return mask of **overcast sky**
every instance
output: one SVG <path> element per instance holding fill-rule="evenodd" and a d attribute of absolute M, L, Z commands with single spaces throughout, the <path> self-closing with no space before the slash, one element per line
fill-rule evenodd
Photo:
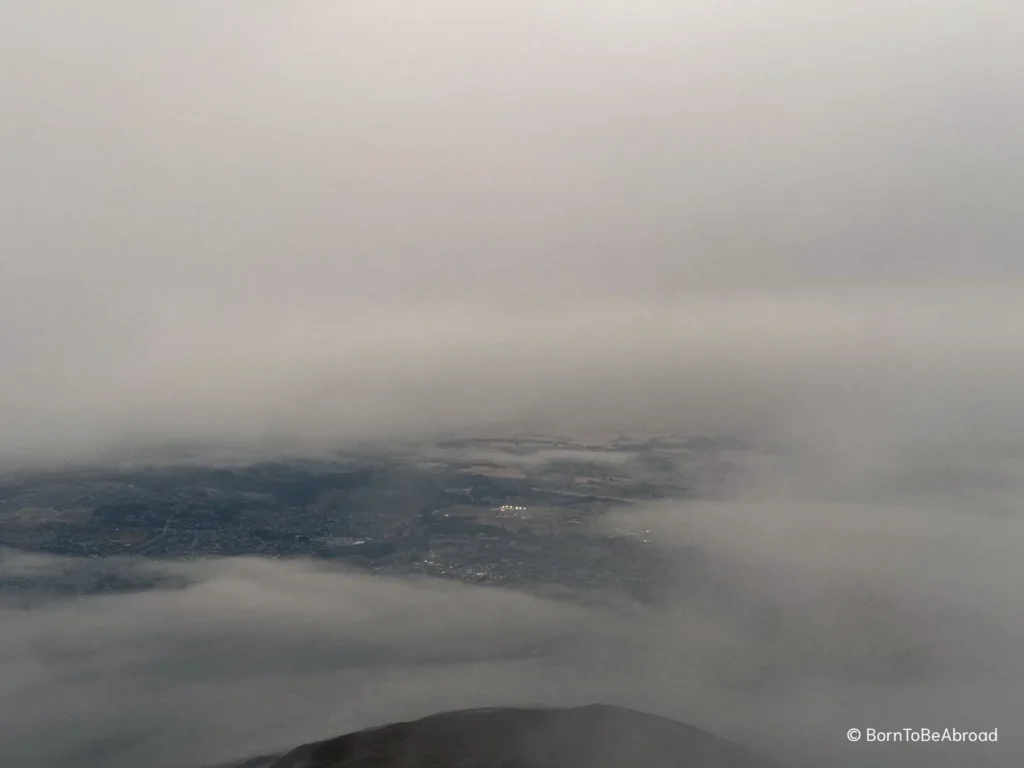
<path fill-rule="evenodd" d="M 527 416 L 577 427 L 670 426 L 699 431 L 826 429 L 830 434 L 915 413 L 903 432 L 1010 439 L 1022 422 L 1015 394 L 1021 384 L 1024 164 L 1024 61 L 1018 38 L 1024 12 L 1016 2 L 919 1 L 656 2 L 652 0 L 253 2 L 0 2 L 0 154 L 0 450 L 9 456 L 63 456 L 116 441 L 197 438 L 285 444 L 466 426 Z"/>
<path fill-rule="evenodd" d="M 189 590 L 85 599 L 27 612 L 0 605 L 0 649 L 16 673 L 0 678 L 0 736 L 13 734 L 24 765 L 52 765 L 72 753 L 85 765 L 137 765 L 140 753 L 166 761 L 231 756 L 438 708 L 488 703 L 616 701 L 688 719 L 766 744 L 774 717 L 791 729 L 813 721 L 827 741 L 840 725 L 1002 727 L 1010 739 L 1023 679 L 1013 585 L 1018 585 L 1024 373 L 1024 4 L 1002 0 L 574 0 L 0 1 L 0 459 L 61 461 L 118 445 L 201 439 L 272 451 L 507 422 L 558 431 L 645 428 L 740 434 L 805 455 L 745 466 L 728 508 L 697 508 L 687 529 L 663 509 L 650 513 L 664 543 L 696 541 L 714 555 L 740 606 L 779 604 L 784 619 L 774 647 L 723 608 L 704 618 L 666 606 L 625 620 L 518 595 L 325 575 L 298 564 L 227 562 L 188 567 Z M 932 675 L 906 690 L 817 674 L 896 653 L 903 643 L 923 653 Z M 798 671 L 787 700 L 721 694 L 723 681 L 744 684 L 775 662 Z M 520 655 L 523 644 L 570 635 L 576 645 L 550 663 Z M 845 624 L 829 606 L 864 598 L 869 606 Z M 349 663 L 383 647 L 372 674 Z M 338 689 L 361 694 L 348 710 Z M 0 573 L 28 565 L 5 558 Z"/>

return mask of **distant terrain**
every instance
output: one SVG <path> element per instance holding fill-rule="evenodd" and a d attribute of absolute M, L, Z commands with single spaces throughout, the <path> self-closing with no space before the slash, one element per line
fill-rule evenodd
<path fill-rule="evenodd" d="M 53 472 L 15 473 L 0 478 L 0 547 L 66 557 L 66 568 L 43 576 L 4 574 L 1 587 L 26 595 L 36 592 L 81 594 L 149 588 L 166 583 L 139 567 L 156 560 L 243 556 L 315 558 L 378 574 L 422 575 L 509 586 L 559 586 L 578 591 L 614 588 L 640 601 L 654 601 L 671 582 L 671 564 L 654 550 L 645 530 L 622 528 L 610 532 L 593 525 L 604 512 L 640 501 L 710 494 L 729 466 L 719 456 L 722 446 L 708 439 L 618 437 L 601 443 L 542 436 L 452 439 L 428 444 L 351 452 L 323 458 L 224 464 L 191 461 L 122 463 L 115 466 L 82 466 Z"/>

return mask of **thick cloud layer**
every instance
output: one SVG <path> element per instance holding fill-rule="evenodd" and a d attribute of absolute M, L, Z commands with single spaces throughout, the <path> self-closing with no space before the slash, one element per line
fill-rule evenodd
<path fill-rule="evenodd" d="M 115 444 L 190 439 L 281 446 L 526 420 L 576 427 L 673 426 L 709 432 L 762 429 L 866 416 L 945 439 L 968 432 L 1015 434 L 1021 422 L 1013 397 L 1024 377 L 1014 352 L 1022 341 L 1020 179 L 1024 166 L 1019 8 L 1012 3 L 814 3 L 510 2 L 178 3 L 164 9 L 113 0 L 88 7 L 58 1 L 5 4 L 0 43 L 0 96 L 5 106 L 0 217 L 0 448 L 6 456 L 63 457 Z"/>
<path fill-rule="evenodd" d="M 1024 10 L 1011 2 L 657 2 L 653 0 L 278 2 L 0 2 L 0 153 L 0 459 L 53 462 L 168 441 L 217 443 L 230 452 L 288 453 L 345 442 L 510 424 L 549 431 L 662 428 L 742 435 L 773 453 L 747 469 L 728 506 L 650 513 L 666 541 L 703 546 L 714 590 L 679 593 L 687 605 L 621 617 L 499 592 L 381 583 L 269 562 L 188 566 L 189 589 L 3 609 L 0 737 L 16 764 L 169 765 L 258 751 L 399 716 L 483 703 L 612 701 L 675 715 L 757 743 L 786 747 L 802 723 L 817 726 L 807 742 L 831 755 L 845 727 L 997 727 L 1006 741 L 1021 680 L 1019 622 L 1008 613 L 1017 574 L 1024 341 L 1021 180 L 1024 176 L 1024 59 L 1018 41 Z M 942 749 L 911 753 L 925 765 L 985 763 L 985 758 Z"/>
<path fill-rule="evenodd" d="M 606 701 L 680 718 L 803 764 L 900 766 L 1020 765 L 1018 701 L 1024 674 L 1019 655 L 1020 619 L 1009 610 L 1019 580 L 1020 522 L 958 510 L 777 504 L 765 507 L 732 503 L 657 506 L 630 514 L 630 522 L 650 525 L 658 546 L 677 551 L 685 574 L 674 599 L 652 607 L 618 603 L 582 606 L 503 590 L 433 582 L 375 578 L 299 563 L 237 559 L 151 567 L 188 580 L 189 586 L 124 595 L 100 596 L 0 608 L 5 675 L 0 680 L 0 740 L 11 763 L 33 768 L 74 762 L 78 766 L 183 766 L 256 754 L 374 724 L 454 708 L 503 704 L 564 705 Z M 844 734 L 848 728 L 1000 730 L 997 745 L 850 745 Z M 47 558 L 6 555 L 0 563 L 2 575 L 40 575 L 63 564 Z"/>

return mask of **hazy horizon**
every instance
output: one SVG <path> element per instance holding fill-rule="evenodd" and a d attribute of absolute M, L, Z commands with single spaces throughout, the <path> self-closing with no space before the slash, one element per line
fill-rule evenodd
<path fill-rule="evenodd" d="M 109 1 L 86 9 L 67 2 L 6 3 L 0 91 L 5 103 L 0 338 L 6 373 L 0 385 L 0 455 L 52 462 L 127 441 L 213 440 L 260 446 L 397 435 L 531 419 L 579 429 L 666 426 L 698 432 L 805 430 L 809 422 L 877 414 L 928 439 L 1017 442 L 1024 323 L 1019 180 L 1024 169 L 1024 110 L 1015 99 L 1024 71 L 1014 32 L 1024 14 L 1010 4 L 754 3 L 564 2 L 477 4 L 447 0 L 422 8 L 401 0 L 341 5 L 322 2 L 186 3 L 171 8 Z"/>
<path fill-rule="evenodd" d="M 550 0 L 172 2 L 0 0 L 0 365 L 0 466 L 5 470 L 154 457 L 171 444 L 232 460 L 306 455 L 369 441 L 392 443 L 524 427 L 568 434 L 645 430 L 742 437 L 764 450 L 736 468 L 724 498 L 644 510 L 667 551 L 700 545 L 738 602 L 697 619 L 679 606 L 638 610 L 636 622 L 509 592 L 484 600 L 473 588 L 372 582 L 295 563 L 228 561 L 183 566 L 191 587 L 156 594 L 89 597 L 31 611 L 4 607 L 1 647 L 14 674 L 0 685 L 0 716 L 28 766 L 51 766 L 98 733 L 120 739 L 119 716 L 134 724 L 123 765 L 155 749 L 174 759 L 224 757 L 247 738 L 276 743 L 437 707 L 479 702 L 504 685 L 503 700 L 567 701 L 606 696 L 693 718 L 766 744 L 808 722 L 820 747 L 867 712 L 902 726 L 1003 727 L 1006 741 L 1024 677 L 1014 646 L 1024 633 L 1012 614 L 1024 481 L 1024 215 L 1024 4 L 991 2 Z M 496 661 L 418 641 L 438 627 L 421 598 L 460 628 L 493 621 L 478 642 L 572 636 L 566 656 Z M 872 641 L 924 648 L 936 677 L 903 689 L 823 673 L 879 652 Z M 787 705 L 730 686 L 756 678 L 765 663 L 795 670 Z M 742 612 L 771 604 L 784 625 L 766 650 Z M 350 682 L 367 708 L 332 719 L 316 712 Z M 378 644 L 395 651 L 356 671 L 335 643 L 351 642 L 352 659 Z M 835 596 L 873 605 L 863 622 L 837 615 Z M 4 550 L 0 570 L 59 565 L 21 560 Z M 337 599 L 365 623 L 324 618 Z M 623 673 L 602 682 L 599 672 L 621 657 Z M 244 713 L 279 691 L 281 707 Z M 49 740 L 52 721 L 65 724 L 67 741 Z"/>

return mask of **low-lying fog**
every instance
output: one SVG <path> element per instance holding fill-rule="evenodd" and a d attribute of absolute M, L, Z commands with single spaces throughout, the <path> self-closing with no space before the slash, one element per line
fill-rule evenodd
<path fill-rule="evenodd" d="M 0 0 L 0 367 L 0 455 L 4 470 L 141 456 L 171 442 L 215 451 L 220 462 L 325 451 L 338 446 L 515 429 L 562 433 L 656 429 L 741 438 L 763 453 L 741 466 L 724 498 L 642 511 L 660 545 L 697 564 L 671 605 L 583 608 L 499 590 L 371 579 L 297 563 L 226 561 L 178 566 L 188 588 L 1 608 L 0 762 L 14 766 L 176 766 L 268 749 L 384 720 L 472 704 L 610 701 L 679 717 L 786 755 L 814 749 L 864 765 L 982 765 L 1023 764 L 1019 609 L 1024 391 L 1024 195 L 1023 4 L 872 0 L 745 2 L 438 0 L 136 3 Z M 852 727 L 1000 729 L 997 747 L 845 745 L 845 730 Z M 6 552 L 0 568 L 51 568 Z"/>
<path fill-rule="evenodd" d="M 675 597 L 648 607 L 609 598 L 606 606 L 558 601 L 502 589 L 430 581 L 375 578 L 311 563 L 239 559 L 145 566 L 186 578 L 188 586 L 130 594 L 52 600 L 28 609 L 11 604 L 2 609 L 5 674 L 0 681 L 0 741 L 13 765 L 48 766 L 71 760 L 84 767 L 198 765 L 277 749 L 365 726 L 452 708 L 505 704 L 577 704 L 599 701 L 631 706 L 691 722 L 803 765 L 825 756 L 839 765 L 1013 765 L 1024 753 L 1014 739 L 1024 723 L 1019 705 L 1024 676 L 1018 648 L 1024 625 L 1013 607 L 1021 579 L 1022 522 L 982 496 L 967 504 L 911 503 L 902 492 L 898 502 L 829 502 L 814 494 L 782 500 L 777 484 L 762 502 L 757 477 L 740 473 L 723 500 L 655 503 L 614 513 L 601 524 L 641 523 L 652 530 L 652 546 L 675 552 L 683 568 Z M 1000 731 L 998 745 L 849 745 L 844 734 L 851 727 L 898 730 L 904 727 Z M 61 566 L 61 560 L 6 552 L 0 565 L 3 574 L 40 574 Z M 771 476 L 780 480 L 785 464 L 780 458 Z"/>

